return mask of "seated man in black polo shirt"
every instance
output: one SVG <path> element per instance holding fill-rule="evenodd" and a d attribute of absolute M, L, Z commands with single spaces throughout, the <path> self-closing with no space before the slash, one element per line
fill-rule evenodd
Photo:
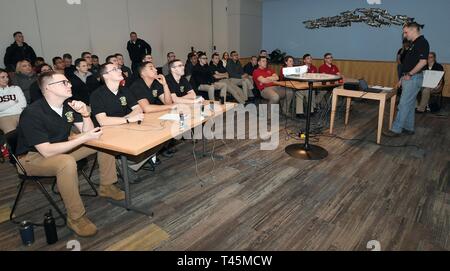
<path fill-rule="evenodd" d="M 198 58 L 199 62 L 193 67 L 191 82 L 192 82 L 194 87 L 199 91 L 204 91 L 208 92 L 208 96 L 209 100 L 214 101 L 215 99 L 215 89 L 220 89 L 220 96 L 226 99 L 227 91 L 227 84 L 223 82 L 216 82 L 210 69 L 208 63 L 208 58 L 204 52 L 198 52 Z"/>
<path fill-rule="evenodd" d="M 148 113 L 164 111 L 172 109 L 173 103 L 171 93 L 164 76 L 156 74 L 158 73 L 152 62 L 146 62 L 138 64 L 137 73 L 141 76 L 131 85 L 130 90 L 132 92 L 141 108 L 145 113 Z"/>
<path fill-rule="evenodd" d="M 197 102 L 202 102 L 204 99 L 196 99 L 196 94 L 192 87 L 184 75 L 184 65 L 182 61 L 177 59 L 169 62 L 170 71 L 169 75 L 166 76 L 166 80 L 170 90 L 172 94 L 172 99 L 175 104 L 193 104 Z"/>
<path fill-rule="evenodd" d="M 100 75 L 105 84 L 97 89 L 91 96 L 90 100 L 91 104 L 92 112 L 97 121 L 100 126 L 109 126 L 140 122 L 144 119 L 144 115 L 134 96 L 128 88 L 120 85 L 123 78 L 121 69 L 116 65 L 111 63 L 107 63 L 100 66 Z"/>
<path fill-rule="evenodd" d="M 28 175 L 33 176 L 56 176 L 58 189 L 60 193 L 67 211 L 67 226 L 80 236 L 93 236 L 97 231 L 96 226 L 88 219 L 79 192 L 78 174 L 76 161 L 83 159 L 97 152 L 96 150 L 82 146 L 85 142 L 100 138 L 102 134 L 101 128 L 95 128 L 85 104 L 79 101 L 67 101 L 72 95 L 70 83 L 65 76 L 52 71 L 39 75 L 39 82 L 44 98 L 35 102 L 24 110 L 19 120 L 17 154 Z M 126 198 L 123 192 L 113 185 L 117 182 L 115 162 L 114 156 L 98 151 L 98 158 L 100 173 L 100 196 L 120 200 Z M 82 133 L 77 138 L 69 139 L 72 126 L 76 127 Z"/>
<path fill-rule="evenodd" d="M 139 64 L 136 71 L 141 77 L 135 81 L 130 88 L 130 90 L 136 98 L 141 108 L 145 113 L 149 113 L 165 111 L 169 111 L 174 107 L 171 93 L 164 76 L 156 74 L 158 73 L 153 63 L 149 62 L 144 62 Z M 163 148 L 160 153 L 165 157 L 170 158 L 176 152 L 176 148 L 170 148 L 169 145 L 174 141 L 169 141 Z"/>
<path fill-rule="evenodd" d="M 144 118 L 143 112 L 129 88 L 121 85 L 123 79 L 122 70 L 115 64 L 107 63 L 100 66 L 100 75 L 105 84 L 96 90 L 91 96 L 91 106 L 93 115 L 100 126 L 113 126 L 131 123 L 140 123 Z M 132 168 L 136 172 L 152 157 L 150 157 L 128 167 Z"/>
<path fill-rule="evenodd" d="M 226 83 L 227 87 L 227 92 L 231 94 L 239 103 L 244 104 L 248 99 L 247 93 L 240 88 L 233 81 L 229 79 L 229 75 L 225 67 L 224 68 L 220 61 L 220 56 L 217 52 L 212 55 L 212 59 L 210 63 L 209 68 L 216 82 Z"/>

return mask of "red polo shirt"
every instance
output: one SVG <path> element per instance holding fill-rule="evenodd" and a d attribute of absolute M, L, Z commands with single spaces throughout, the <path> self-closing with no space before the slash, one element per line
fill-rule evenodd
<path fill-rule="evenodd" d="M 311 66 L 309 66 L 308 71 L 308 73 L 318 73 L 318 70 L 316 66 L 315 68 L 315 66 L 311 64 Z"/>
<path fill-rule="evenodd" d="M 333 64 L 332 63 L 331 67 L 326 64 L 324 64 L 319 67 L 319 73 L 329 74 L 333 75 L 337 75 L 339 72 L 339 70 L 337 66 Z"/>
<path fill-rule="evenodd" d="M 253 79 L 257 88 L 261 91 L 268 87 L 274 86 L 274 84 L 272 83 L 264 84 L 259 81 L 258 78 L 262 76 L 264 78 L 266 78 L 271 76 L 276 73 L 272 70 L 268 68 L 264 69 L 258 68 L 253 73 Z"/>

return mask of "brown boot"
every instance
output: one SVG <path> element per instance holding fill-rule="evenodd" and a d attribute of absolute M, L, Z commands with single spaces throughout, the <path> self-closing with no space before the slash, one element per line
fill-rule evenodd
<path fill-rule="evenodd" d="M 125 193 L 114 185 L 101 185 L 100 188 L 99 195 L 102 197 L 109 198 L 118 201 L 124 200 L 125 198 Z"/>
<path fill-rule="evenodd" d="M 83 215 L 82 217 L 76 220 L 73 220 L 69 218 L 67 218 L 67 226 L 77 234 L 78 236 L 83 237 L 89 237 L 95 235 L 97 232 L 97 227 L 90 221 L 86 215 Z"/>

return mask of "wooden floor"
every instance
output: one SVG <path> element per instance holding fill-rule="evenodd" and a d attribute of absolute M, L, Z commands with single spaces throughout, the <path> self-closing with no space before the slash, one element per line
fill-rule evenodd
<path fill-rule="evenodd" d="M 51 246 L 46 244 L 43 228 L 35 229 L 36 242 L 30 247 L 22 246 L 17 226 L 6 220 L 15 197 L 18 180 L 10 164 L 0 164 L 0 250 L 67 250 L 66 245 L 69 240 L 78 240 L 83 250 L 364 250 L 370 240 L 380 241 L 382 250 L 450 250 L 450 134 L 449 107 L 442 112 L 446 117 L 437 117 L 430 114 L 417 116 L 417 135 L 393 139 L 382 138 L 383 145 L 418 145 L 403 148 L 374 145 L 378 107 L 371 103 L 354 103 L 349 126 L 345 129 L 342 118 L 337 121 L 337 135 L 347 138 L 365 138 L 364 141 L 322 137 L 313 139 L 331 153 L 325 160 L 312 162 L 292 159 L 284 151 L 284 147 L 297 141 L 293 139 L 285 140 L 284 122 L 280 134 L 280 146 L 276 151 L 262 152 L 258 140 L 236 140 L 216 141 L 215 151 L 227 159 L 213 163 L 210 158 L 199 159 L 198 170 L 203 182 L 197 177 L 190 141 L 179 145 L 175 157 L 162 163 L 155 172 L 139 172 L 145 181 L 132 186 L 134 203 L 156 212 L 153 219 L 113 206 L 102 198 L 84 198 L 88 215 L 99 228 L 98 234 L 91 238 L 78 238 L 67 227 L 57 230 L 61 241 Z M 20 219 L 41 220 L 49 205 L 34 186 L 29 186 L 19 209 Z M 293 131 L 300 125 L 288 122 Z"/>

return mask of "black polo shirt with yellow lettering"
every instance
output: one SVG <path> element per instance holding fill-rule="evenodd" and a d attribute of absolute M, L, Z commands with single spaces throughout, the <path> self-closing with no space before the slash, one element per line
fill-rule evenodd
<path fill-rule="evenodd" d="M 183 76 L 180 78 L 180 82 L 178 84 L 172 74 L 170 74 L 166 76 L 166 80 L 168 85 L 171 92 L 177 95 L 177 97 L 182 97 L 188 94 L 189 91 L 193 89 L 187 79 Z"/>
<path fill-rule="evenodd" d="M 144 99 L 147 99 L 150 104 L 159 105 L 163 105 L 163 103 L 160 99 L 159 97 L 164 94 L 164 88 L 162 84 L 161 84 L 156 80 L 155 79 L 149 88 L 142 78 L 139 78 L 131 85 L 130 90 L 135 97 L 137 101 Z"/>
<path fill-rule="evenodd" d="M 29 152 L 37 152 L 35 146 L 44 143 L 52 143 L 50 144 L 65 142 L 69 140 L 69 138 L 73 124 L 83 122 L 82 116 L 71 108 L 66 101 L 63 105 L 63 110 L 62 117 L 52 109 L 45 98 L 42 98 L 30 105 L 22 112 L 17 130 L 18 132 L 18 140 L 16 152 L 17 155 L 23 155 Z"/>
<path fill-rule="evenodd" d="M 132 112 L 132 107 L 136 106 L 137 104 L 136 98 L 134 96 L 128 88 L 120 86 L 118 91 L 116 95 L 108 89 L 107 85 L 103 85 L 93 92 L 90 98 L 91 109 L 93 117 L 101 113 L 105 113 L 109 117 L 123 117 L 127 115 Z"/>

